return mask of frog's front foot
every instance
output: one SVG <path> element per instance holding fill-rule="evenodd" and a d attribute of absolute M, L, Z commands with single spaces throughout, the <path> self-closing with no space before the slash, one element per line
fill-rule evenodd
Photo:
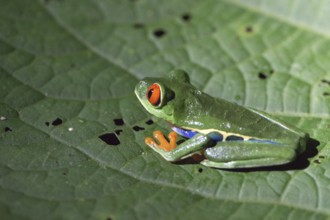
<path fill-rule="evenodd" d="M 166 152 L 168 152 L 175 148 L 176 146 L 176 144 L 177 134 L 174 132 L 173 131 L 168 134 L 168 137 L 169 141 L 167 141 L 162 132 L 158 130 L 155 130 L 153 134 L 154 138 L 158 140 L 159 144 L 156 143 L 153 138 L 148 137 L 145 139 L 145 143 L 149 146 L 155 149 L 155 150 L 160 149 Z"/>

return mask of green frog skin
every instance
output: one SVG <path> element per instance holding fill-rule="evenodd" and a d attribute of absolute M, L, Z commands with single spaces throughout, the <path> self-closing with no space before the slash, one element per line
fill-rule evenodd
<path fill-rule="evenodd" d="M 251 108 L 241 106 L 219 98 L 215 98 L 199 90 L 190 84 L 190 80 L 188 74 L 181 70 L 174 70 L 163 78 L 154 78 L 148 77 L 140 81 L 135 88 L 135 93 L 137 97 L 146 110 L 153 115 L 169 122 L 172 126 L 173 131 L 168 134 L 169 142 L 160 131 L 155 131 L 153 136 L 160 143 L 156 143 L 153 138 L 147 137 L 145 140 L 146 144 L 168 161 L 174 162 L 185 158 L 195 154 L 201 154 L 204 159 L 200 162 L 205 166 L 228 169 L 256 167 L 270 166 L 284 164 L 294 161 L 297 156 L 305 151 L 308 135 L 297 128 L 282 121 L 262 111 Z M 176 143 L 177 134 L 181 135 L 187 138 L 184 142 L 178 145 Z"/>

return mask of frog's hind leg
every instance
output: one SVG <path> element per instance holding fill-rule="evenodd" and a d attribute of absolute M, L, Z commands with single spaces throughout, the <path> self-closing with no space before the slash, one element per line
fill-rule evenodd
<path fill-rule="evenodd" d="M 204 155 L 206 159 L 200 163 L 204 164 L 203 165 L 211 167 L 228 169 L 243 168 L 259 167 L 277 165 L 284 164 L 292 161 L 296 157 L 296 153 L 294 149 L 287 145 L 283 145 L 264 142 L 233 141 L 229 141 L 227 142 L 221 142 L 217 145 L 211 148 L 205 149 Z"/>

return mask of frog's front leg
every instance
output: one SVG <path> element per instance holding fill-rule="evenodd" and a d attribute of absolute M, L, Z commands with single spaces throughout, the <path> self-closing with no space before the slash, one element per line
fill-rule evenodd
<path fill-rule="evenodd" d="M 169 133 L 168 137 L 170 141 L 168 142 L 160 131 L 155 131 L 153 135 L 156 140 L 160 141 L 158 145 L 152 138 L 148 137 L 145 140 L 146 144 L 157 152 L 164 158 L 168 161 L 176 161 L 185 157 L 204 148 L 214 145 L 214 141 L 209 137 L 205 135 L 201 134 L 196 134 L 195 136 L 176 146 L 176 133 L 172 131 Z"/>
<path fill-rule="evenodd" d="M 169 133 L 168 138 L 170 141 L 168 142 L 165 138 L 162 132 L 158 130 L 155 130 L 153 134 L 154 138 L 158 140 L 159 142 L 159 144 L 156 143 L 152 138 L 148 137 L 145 139 L 145 143 L 149 146 L 155 148 L 159 148 L 167 152 L 170 151 L 176 147 L 176 144 L 177 134 L 174 132 L 173 131 Z"/>
<path fill-rule="evenodd" d="M 269 142 L 240 141 L 239 141 L 229 141 L 225 142 L 219 142 L 215 147 L 209 148 L 205 150 L 204 155 L 207 159 L 201 162 L 204 166 L 229 169 L 268 166 L 284 164 L 293 161 L 296 156 L 296 152 L 294 147 L 290 145 L 280 144 Z"/>

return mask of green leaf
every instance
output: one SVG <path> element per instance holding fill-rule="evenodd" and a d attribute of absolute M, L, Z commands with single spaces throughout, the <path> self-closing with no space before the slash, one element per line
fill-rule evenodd
<path fill-rule="evenodd" d="M 0 17 L 0 219 L 246 219 L 328 219 L 330 215 L 330 61 L 330 1 L 277 1 L 243 0 L 225 1 L 171 0 L 163 1 L 141 0 L 110 1 L 75 0 L 67 1 L 59 0 L 9 1 L 1 0 Z M 294 124 L 310 134 L 318 142 L 317 151 L 304 166 L 241 171 L 230 171 L 208 168 L 198 164 L 171 164 L 144 145 L 144 138 L 157 129 L 169 131 L 166 123 L 147 114 L 133 94 L 133 89 L 138 80 L 146 76 L 163 76 L 174 68 L 184 69 L 190 73 L 192 83 L 209 94 L 248 106 L 265 110 Z M 310 149 L 315 147 L 315 143 L 308 145 Z"/>

